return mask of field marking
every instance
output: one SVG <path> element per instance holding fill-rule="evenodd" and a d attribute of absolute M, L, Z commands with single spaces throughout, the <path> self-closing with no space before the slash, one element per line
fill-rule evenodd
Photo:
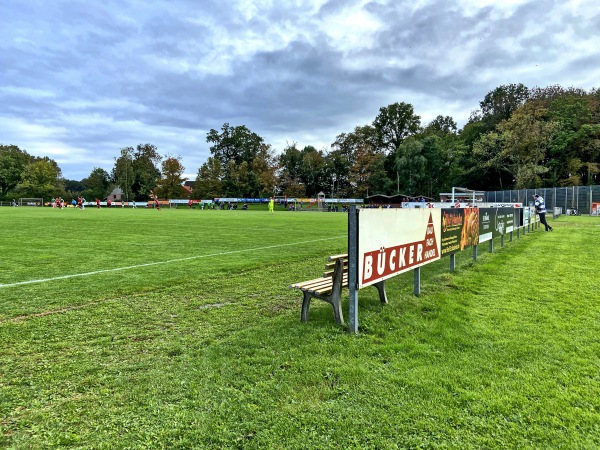
<path fill-rule="evenodd" d="M 38 279 L 4 284 L 0 284 L 0 288 L 4 288 L 13 287 L 31 284 L 42 283 L 79 277 L 91 276 L 100 274 L 140 268 L 175 263 L 192 260 L 220 256 L 278 248 L 318 242 L 339 239 L 346 236 L 342 235 L 336 237 L 324 238 L 307 241 L 274 245 L 222 252 L 203 255 L 199 255 L 169 260 L 165 261 L 161 261 L 101 270 L 76 274 L 72 274 L 42 279 Z"/>

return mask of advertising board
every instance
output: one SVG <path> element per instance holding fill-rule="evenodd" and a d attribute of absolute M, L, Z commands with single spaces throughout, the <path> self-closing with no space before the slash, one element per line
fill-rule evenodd
<path fill-rule="evenodd" d="M 479 208 L 447 208 L 441 210 L 441 253 L 443 257 L 463 250 L 468 247 L 475 245 L 479 242 Z"/>
<path fill-rule="evenodd" d="M 440 245 L 441 239 L 441 211 L 437 209 L 362 209 L 359 214 L 358 225 L 358 282 L 359 288 L 365 287 L 399 274 L 439 259 L 441 255 Z"/>
<path fill-rule="evenodd" d="M 496 208 L 481 208 L 479 216 L 479 239 L 478 243 L 482 243 L 491 240 L 493 237 L 493 230 L 496 212 Z"/>
<path fill-rule="evenodd" d="M 496 237 L 502 236 L 513 231 L 515 224 L 515 208 L 497 208 L 495 214 L 495 224 L 493 230 L 493 236 Z"/>

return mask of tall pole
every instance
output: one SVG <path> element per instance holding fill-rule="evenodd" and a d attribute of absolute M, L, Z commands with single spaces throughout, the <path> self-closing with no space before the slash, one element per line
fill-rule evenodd
<path fill-rule="evenodd" d="M 351 205 L 348 215 L 348 275 L 349 297 L 349 331 L 352 333 L 358 333 L 358 217 L 359 211 L 355 205 Z"/>

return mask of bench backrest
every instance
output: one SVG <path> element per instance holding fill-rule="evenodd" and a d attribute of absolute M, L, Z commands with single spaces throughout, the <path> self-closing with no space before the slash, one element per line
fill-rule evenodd
<path fill-rule="evenodd" d="M 338 263 L 338 261 L 342 263 L 343 270 L 344 274 L 348 272 L 348 254 L 341 254 L 339 255 L 333 255 L 328 258 L 328 263 L 326 263 L 324 268 L 323 277 L 332 277 L 335 272 L 335 268 Z"/>

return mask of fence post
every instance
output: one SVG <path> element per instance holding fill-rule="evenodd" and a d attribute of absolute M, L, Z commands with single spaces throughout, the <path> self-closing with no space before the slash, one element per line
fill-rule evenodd
<path fill-rule="evenodd" d="M 473 258 L 476 262 L 477 261 L 478 247 L 476 244 L 474 247 L 473 245 Z"/>
<path fill-rule="evenodd" d="M 489 244 L 489 253 L 493 253 L 493 239 L 490 239 Z"/>
<path fill-rule="evenodd" d="M 504 246 L 504 235 L 501 235 L 501 248 L 505 247 Z"/>
<path fill-rule="evenodd" d="M 455 253 L 452 253 L 450 256 L 450 272 L 454 272 L 455 270 Z"/>

